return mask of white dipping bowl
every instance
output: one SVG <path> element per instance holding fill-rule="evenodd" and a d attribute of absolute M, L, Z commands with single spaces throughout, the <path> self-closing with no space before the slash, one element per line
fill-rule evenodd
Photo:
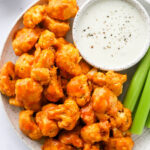
<path fill-rule="evenodd" d="M 127 2 L 132 5 L 132 6 L 136 8 L 137 12 L 138 10 L 143 19 L 146 25 L 147 32 L 146 36 L 145 41 L 141 47 L 143 48 L 139 49 L 140 53 L 139 51 L 137 54 L 135 50 L 136 55 L 135 56 L 132 54 L 134 57 L 130 57 L 130 60 L 128 60 L 124 63 L 119 63 L 115 65 L 110 64 L 112 63 L 106 64 L 101 61 L 102 62 L 98 63 L 95 61 L 93 55 L 94 57 L 96 53 L 91 56 L 93 57 L 90 57 L 87 53 L 86 48 L 85 50 L 82 45 L 82 49 L 79 43 L 82 42 L 82 37 L 79 41 L 79 32 L 78 34 L 80 22 L 83 18 L 82 18 L 86 12 L 87 12 L 89 7 L 95 5 L 101 1 L 99 0 L 87 0 L 80 8 L 74 20 L 72 32 L 73 32 L 73 39 L 76 46 L 79 50 L 81 55 L 87 62 L 93 66 L 102 70 L 109 70 L 120 71 L 125 70 L 135 65 L 136 64 L 143 58 L 147 51 L 149 47 L 150 43 L 150 19 L 148 14 L 144 7 L 143 7 L 141 3 L 140 3 L 136 0 L 122 0 L 126 2 Z M 94 14 L 93 15 L 94 17 Z M 93 49 L 94 51 L 94 48 Z"/>

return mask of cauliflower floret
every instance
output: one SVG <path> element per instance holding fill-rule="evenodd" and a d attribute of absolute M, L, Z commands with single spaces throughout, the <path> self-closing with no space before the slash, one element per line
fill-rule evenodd
<path fill-rule="evenodd" d="M 37 5 L 35 6 L 34 6 L 31 8 L 24 14 L 23 19 L 23 24 L 28 28 L 33 28 L 42 21 L 45 15 L 46 10 L 45 12 L 45 6 L 43 5 Z"/>
<path fill-rule="evenodd" d="M 49 69 L 45 68 L 33 68 L 31 72 L 31 78 L 38 82 L 42 85 L 48 85 L 50 81 L 50 73 Z"/>
<path fill-rule="evenodd" d="M 48 117 L 49 119 L 53 119 L 59 122 L 58 123 L 59 128 L 67 130 L 71 130 L 76 126 L 78 119 L 79 121 L 80 114 L 78 106 L 74 100 L 70 98 L 69 98 L 65 100 L 64 104 L 56 105 L 54 106 L 56 107 L 51 107 L 50 105 L 48 112 Z"/>
<path fill-rule="evenodd" d="M 57 140 L 53 139 L 50 139 L 46 140 L 42 148 L 42 150 L 76 150 L 74 148 L 68 145 L 66 145 Z"/>
<path fill-rule="evenodd" d="M 99 86 L 103 86 L 106 85 L 106 81 L 107 82 L 105 74 L 101 72 L 97 72 L 99 71 L 95 68 L 94 68 L 90 70 L 87 75 L 89 80 L 90 80 L 95 84 Z"/>
<path fill-rule="evenodd" d="M 134 145 L 134 143 L 130 137 L 127 137 L 123 138 L 110 138 L 109 142 L 107 143 L 106 150 L 132 150 L 132 149 Z"/>
<path fill-rule="evenodd" d="M 57 42 L 56 37 L 55 39 L 55 34 L 54 33 L 49 31 L 50 30 L 44 30 L 41 34 L 41 35 L 38 42 L 39 46 L 43 49 L 47 49 L 51 47 L 52 46 L 54 46 Z"/>
<path fill-rule="evenodd" d="M 81 58 L 80 57 L 78 49 L 77 49 L 71 44 L 64 44 L 66 45 L 62 45 L 61 48 L 60 47 L 56 53 L 56 64 L 61 71 L 69 75 L 69 76 L 73 76 L 72 77 L 80 75 L 82 72 L 81 68 L 79 64 Z"/>
<path fill-rule="evenodd" d="M 112 128 L 112 136 L 115 138 L 130 137 L 131 137 L 131 133 L 128 131 L 123 131 L 123 132 L 120 130 L 116 128 Z"/>
<path fill-rule="evenodd" d="M 92 103 L 88 103 L 88 104 L 83 107 L 82 107 L 80 111 L 81 111 L 81 118 L 84 122 L 85 124 L 89 125 L 95 123 L 96 119 L 94 111 L 92 105 Z"/>
<path fill-rule="evenodd" d="M 98 72 L 98 70 L 94 68 L 90 71 L 89 70 L 88 76 L 89 80 L 90 80 L 95 84 L 99 86 L 105 86 L 110 89 L 113 93 L 115 93 L 116 96 L 118 96 L 122 93 L 123 83 L 127 80 L 127 76 L 125 75 L 121 75 L 123 74 L 116 73 L 113 71 L 109 71 L 105 74 L 101 72 Z"/>
<path fill-rule="evenodd" d="M 125 83 L 127 79 L 127 75 L 123 75 L 118 73 L 116 73 L 112 71 L 108 71 L 106 74 L 107 80 L 107 85 L 106 86 L 111 90 L 118 96 L 122 93 L 123 85 L 124 81 Z"/>
<path fill-rule="evenodd" d="M 15 71 L 16 75 L 20 78 L 25 78 L 30 77 L 31 73 L 32 65 L 34 60 L 34 56 L 30 55 L 26 53 L 24 53 L 24 54 L 20 56 L 16 62 L 15 67 Z"/>
<path fill-rule="evenodd" d="M 65 131 L 60 134 L 59 137 L 60 142 L 68 145 L 71 145 L 78 148 L 82 148 L 83 146 L 83 141 L 80 136 L 80 130 L 81 128 L 80 127 L 76 127 L 74 130 L 70 131 Z"/>
<path fill-rule="evenodd" d="M 130 126 L 131 127 L 132 122 L 132 118 L 131 111 L 129 109 L 125 108 L 124 107 L 122 111 L 118 111 L 117 115 L 113 117 L 110 118 L 111 123 L 112 127 L 115 127 L 122 131 L 126 131 L 129 130 Z"/>
<path fill-rule="evenodd" d="M 103 141 L 108 141 L 109 137 L 110 129 L 110 124 L 106 121 L 104 122 L 102 122 L 89 125 L 84 126 L 81 130 L 81 136 L 85 142 L 93 144 L 92 143 Z"/>
<path fill-rule="evenodd" d="M 49 16 L 55 19 L 62 20 L 66 20 L 71 18 L 75 16 L 78 10 L 78 9 L 77 5 L 76 0 L 49 0 L 49 4 L 47 8 L 47 12 Z"/>
<path fill-rule="evenodd" d="M 117 111 L 117 98 L 114 93 L 111 92 L 108 88 L 104 87 L 103 88 L 99 87 L 100 88 L 96 88 L 93 93 L 92 98 L 93 107 L 94 111 L 100 114 L 104 114 L 106 113 L 112 116 L 116 115 Z"/>
<path fill-rule="evenodd" d="M 7 96 L 14 96 L 15 94 L 15 85 L 16 81 L 15 68 L 14 64 L 11 62 L 7 62 L 2 68 L 0 74 L 0 89 L 1 93 Z"/>
<path fill-rule="evenodd" d="M 26 111 L 21 111 L 19 115 L 19 126 L 22 132 L 29 137 L 34 140 L 37 140 L 41 138 L 42 136 L 42 134 L 39 128 L 35 122 L 33 116 L 32 116 L 34 112 L 30 110 L 24 110 Z"/>
<path fill-rule="evenodd" d="M 56 36 L 57 37 L 64 37 L 66 34 L 70 29 L 69 23 L 68 22 L 64 22 L 56 20 L 53 19 L 47 16 L 46 16 L 43 21 L 43 26 L 47 29 L 54 33 Z"/>
<path fill-rule="evenodd" d="M 57 76 L 57 67 L 56 69 L 55 67 L 51 69 L 50 72 L 50 81 L 48 87 L 44 90 L 44 94 L 47 99 L 52 102 L 56 102 L 60 99 L 64 97 L 63 90 L 61 86 L 61 83 Z"/>
<path fill-rule="evenodd" d="M 36 50 L 34 55 L 35 59 L 34 57 L 34 62 L 32 68 L 31 74 L 31 78 L 38 82 L 42 85 L 48 85 L 50 81 L 51 77 L 50 79 L 50 71 L 49 69 L 53 68 L 54 64 L 54 59 L 55 59 L 53 50 L 52 48 L 43 50 L 41 52 L 41 49 L 37 43 L 36 48 Z"/>
<path fill-rule="evenodd" d="M 33 68 L 46 68 L 50 69 L 54 66 L 54 62 L 55 58 L 54 53 L 52 48 L 46 49 L 41 51 L 41 50 L 39 46 L 40 45 L 36 45 L 36 50 L 34 56 L 35 54 L 34 65 L 33 63 Z"/>
<path fill-rule="evenodd" d="M 16 55 L 18 56 L 22 55 L 22 54 L 27 52 L 31 50 L 34 46 L 38 39 L 41 33 L 41 29 L 37 28 L 33 29 L 28 28 L 24 28 L 18 31 L 17 32 L 15 35 L 14 39 L 12 43 L 13 49 Z"/>
<path fill-rule="evenodd" d="M 76 100 L 76 101 L 79 106 L 84 106 L 88 101 L 89 103 L 90 97 L 90 93 L 91 95 L 90 89 L 88 85 L 87 79 L 86 75 L 79 75 L 81 76 L 77 76 L 71 79 L 67 86 L 67 93 L 69 97 L 71 97 Z"/>
<path fill-rule="evenodd" d="M 53 120 L 48 119 L 47 110 L 46 108 L 43 108 L 42 111 L 38 112 L 36 115 L 36 121 L 41 131 L 44 136 L 54 137 L 58 134 L 59 130 L 59 129 L 57 124 L 58 123 Z"/>
<path fill-rule="evenodd" d="M 63 38 L 61 37 L 62 38 L 57 38 L 57 42 L 55 46 L 57 49 L 60 49 L 64 46 L 62 45 L 66 45 L 70 43 L 68 42 Z"/>
<path fill-rule="evenodd" d="M 94 145 L 85 143 L 84 146 L 83 150 L 100 150 L 100 145 L 98 144 L 92 144 Z"/>
<path fill-rule="evenodd" d="M 23 105 L 26 109 L 30 109 L 36 111 L 40 109 L 40 102 L 42 95 L 42 93 L 43 89 L 41 85 L 33 80 L 34 79 L 28 78 L 24 78 L 26 79 L 21 79 L 17 80 L 15 88 L 16 100 Z"/>

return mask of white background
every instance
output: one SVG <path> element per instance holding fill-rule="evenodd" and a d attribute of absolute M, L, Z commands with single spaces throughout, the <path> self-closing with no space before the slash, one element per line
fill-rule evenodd
<path fill-rule="evenodd" d="M 14 21 L 19 14 L 31 3 L 33 3 L 33 1 L 38 1 L 36 0 L 0 0 L 0 51 L 2 50 L 2 46 L 5 40 L 8 33 L 11 29 L 11 27 L 14 22 Z M 0 150 L 29 150 L 27 147 L 16 134 L 14 130 L 10 124 L 10 122 L 9 122 L 5 112 L 1 103 L 0 104 Z M 144 6 L 148 7 L 148 3 Z M 150 11 L 150 6 L 149 9 Z M 143 0 L 139 0 L 141 1 Z"/>

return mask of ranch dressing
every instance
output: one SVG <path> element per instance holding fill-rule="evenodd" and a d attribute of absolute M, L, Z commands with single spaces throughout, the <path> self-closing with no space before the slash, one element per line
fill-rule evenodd
<path fill-rule="evenodd" d="M 128 62 L 132 62 L 134 58 L 138 57 L 140 53 L 146 42 L 147 36 L 148 36 L 147 25 L 145 21 L 139 11 L 131 4 L 124 0 L 99 0 L 98 2 L 91 5 L 86 9 L 79 22 L 80 22 L 76 34 L 78 38 L 77 43 L 81 50 L 84 52 L 85 58 L 87 57 L 93 64 L 97 64 L 98 67 L 102 65 L 107 66 L 116 67 L 122 66 L 128 63 Z"/>

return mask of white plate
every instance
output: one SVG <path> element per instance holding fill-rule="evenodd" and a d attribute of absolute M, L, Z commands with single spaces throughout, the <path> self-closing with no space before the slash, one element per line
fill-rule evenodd
<path fill-rule="evenodd" d="M 10 121 L 17 133 L 20 137 L 26 144 L 31 150 L 41 150 L 41 144 L 39 144 L 43 141 L 38 142 L 30 140 L 30 139 L 23 134 L 22 133 L 19 128 L 18 123 L 18 119 L 19 113 L 21 109 L 16 107 L 14 107 L 8 104 L 8 98 L 4 96 L 0 95 L 4 108 L 7 114 Z M 3 47 L 2 48 L 1 59 L 0 64 L 0 68 L 5 62 L 10 61 L 15 62 L 16 58 L 17 58 L 14 53 L 12 47 L 12 38 L 14 33 L 17 29 L 22 27 L 22 15 L 24 14 L 21 14 L 14 23 L 14 25 Z M 133 136 L 133 137 L 135 141 L 135 145 L 134 150 L 150 150 L 150 130 L 146 129 L 148 130 L 145 130 L 142 136 Z M 122 100 L 125 94 L 131 78 L 136 68 L 136 66 L 133 67 L 123 72 L 128 74 L 128 81 L 125 85 L 124 88 L 124 92 L 120 98 Z M 144 5 L 148 10 L 149 8 L 149 14 L 150 12 L 150 6 L 142 0 L 140 0 Z M 72 36 L 71 32 L 70 32 L 67 37 L 68 41 L 72 41 Z M 78 0 L 79 7 L 80 7 L 85 0 Z M 41 4 L 43 1 L 44 0 L 41 0 Z M 33 4 L 29 5 L 32 6 Z"/>

